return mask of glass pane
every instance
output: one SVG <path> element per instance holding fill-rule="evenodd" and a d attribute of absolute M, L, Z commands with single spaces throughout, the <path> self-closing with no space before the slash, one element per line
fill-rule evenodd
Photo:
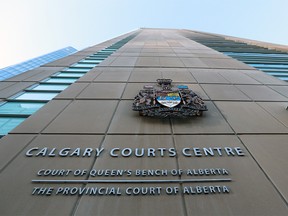
<path fill-rule="evenodd" d="M 19 100 L 50 100 L 55 97 L 58 93 L 48 93 L 44 92 L 46 93 L 38 92 L 24 92 L 24 93 L 14 98 L 14 99 Z"/>
<path fill-rule="evenodd" d="M 96 58 L 104 58 L 104 59 L 108 57 L 110 55 L 100 54 L 94 54 L 89 57 Z"/>
<path fill-rule="evenodd" d="M 50 78 L 47 80 L 43 82 L 50 83 L 73 83 L 79 78 Z"/>
<path fill-rule="evenodd" d="M 288 77 L 286 77 L 279 76 L 276 78 L 282 79 L 280 80 L 288 81 Z"/>
<path fill-rule="evenodd" d="M 114 52 L 112 51 L 106 50 L 108 51 L 104 50 L 100 50 L 102 51 L 98 51 L 97 54 L 112 54 Z"/>
<path fill-rule="evenodd" d="M 288 65 L 273 64 L 248 64 L 254 67 L 258 68 L 262 69 L 261 68 L 265 69 L 265 68 L 269 69 L 267 68 L 287 68 L 288 70 Z"/>
<path fill-rule="evenodd" d="M 12 118 L 4 117 L 0 117 L 0 133 L 1 135 L 5 135 L 12 130 L 26 119 L 27 118 Z"/>
<path fill-rule="evenodd" d="M 54 76 L 59 77 L 78 77 L 78 78 L 83 76 L 85 74 L 81 73 L 60 73 Z"/>
<path fill-rule="evenodd" d="M 288 73 L 278 72 L 267 72 L 267 74 L 275 76 L 288 76 Z"/>
<path fill-rule="evenodd" d="M 265 69 L 261 68 L 262 71 L 269 72 L 288 72 L 288 69 Z"/>
<path fill-rule="evenodd" d="M 40 84 L 31 89 L 34 90 L 52 90 L 61 91 L 67 88 L 69 85 L 51 84 Z"/>
<path fill-rule="evenodd" d="M 86 59 L 79 62 L 88 63 L 96 63 L 97 64 L 103 61 L 104 60 L 94 59 Z"/>
<path fill-rule="evenodd" d="M 80 64 L 82 63 L 78 63 L 72 66 L 76 67 L 87 68 L 92 68 L 96 66 L 98 64 L 88 64 L 84 63 Z"/>
<path fill-rule="evenodd" d="M 266 57 L 264 56 L 277 57 L 288 57 L 288 55 L 286 54 L 270 54 L 266 53 L 268 54 L 262 53 L 240 53 L 226 52 L 222 52 L 225 54 L 231 56 L 229 55 L 233 56 L 231 55 L 236 56 L 262 56 Z"/>
<path fill-rule="evenodd" d="M 97 61 L 101 62 L 101 61 L 105 60 L 105 58 L 92 56 L 87 57 L 85 59 L 85 63 L 87 59 L 88 60 L 92 60 L 95 61 L 93 60 Z"/>
<path fill-rule="evenodd" d="M 113 52 L 117 50 L 118 49 L 109 48 L 107 48 L 104 50 L 101 51 L 112 51 Z"/>
<path fill-rule="evenodd" d="M 39 109 L 47 103 L 38 103 L 20 102 L 7 102 L 0 106 L 0 114 L 32 114 L 38 110 Z"/>
<path fill-rule="evenodd" d="M 80 68 L 74 67 L 76 68 L 70 67 L 66 69 L 64 69 L 64 71 L 77 72 L 87 72 L 91 70 L 90 68 Z"/>

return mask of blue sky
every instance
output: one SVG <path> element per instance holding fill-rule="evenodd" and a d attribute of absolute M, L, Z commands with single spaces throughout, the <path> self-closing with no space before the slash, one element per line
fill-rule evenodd
<path fill-rule="evenodd" d="M 21 62 L 68 46 L 72 46 L 79 50 L 93 45 L 141 27 L 191 29 L 202 31 L 246 38 L 275 43 L 288 45 L 288 30 L 287 26 L 288 16 L 287 10 L 288 6 L 288 0 L 244 0 L 238 1 L 226 0 L 141 0 L 30 0 L 0 0 L 1 4 L 0 11 L 0 27 L 1 31 L 0 50 L 0 68 Z"/>

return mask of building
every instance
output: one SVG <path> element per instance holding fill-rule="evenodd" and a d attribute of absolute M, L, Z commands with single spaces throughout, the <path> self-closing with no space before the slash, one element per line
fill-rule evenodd
<path fill-rule="evenodd" d="M 288 177 L 286 170 L 287 166 L 288 110 L 288 86 L 286 82 L 231 57 L 240 52 L 243 60 L 249 44 L 250 53 L 272 53 L 281 54 L 285 58 L 288 47 L 236 38 L 187 30 L 163 29 L 140 29 L 80 51 L 74 54 L 11 78 L 0 83 L 0 96 L 3 102 L 0 108 L 0 121 L 22 121 L 18 126 L 0 140 L 1 189 L 0 202 L 0 215 L 190 215 L 287 215 L 288 190 L 286 184 Z M 131 109 L 134 97 L 144 85 L 155 83 L 158 78 L 168 78 L 181 85 L 186 85 L 203 98 L 209 110 L 201 116 L 179 119 L 169 118 L 163 119 L 141 116 Z M 271 62 L 277 62 L 270 56 L 259 55 L 255 60 L 267 64 L 263 59 L 270 57 Z M 237 51 L 240 43 L 247 48 L 241 52 Z M 221 53 L 215 47 L 215 43 L 221 43 Z M 282 57 L 281 64 L 276 65 L 286 65 Z M 229 55 L 221 54 L 229 51 Z M 280 69 L 277 73 L 285 72 Z"/>
<path fill-rule="evenodd" d="M 18 64 L 0 69 L 0 80 L 4 80 L 22 73 L 28 71 L 50 62 L 54 61 L 67 56 L 78 51 L 74 48 L 69 46 L 59 50 L 46 54 Z"/>

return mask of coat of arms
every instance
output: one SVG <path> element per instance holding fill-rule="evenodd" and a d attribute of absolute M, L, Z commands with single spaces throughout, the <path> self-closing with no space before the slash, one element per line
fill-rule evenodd
<path fill-rule="evenodd" d="M 143 90 L 140 90 L 138 94 L 135 98 L 133 104 L 133 111 L 139 111 L 139 115 L 145 116 L 160 117 L 176 117 L 201 116 L 203 112 L 208 110 L 202 99 L 195 93 L 185 85 L 172 85 L 172 79 L 157 79 L 157 85 L 148 85 L 144 86 Z"/>

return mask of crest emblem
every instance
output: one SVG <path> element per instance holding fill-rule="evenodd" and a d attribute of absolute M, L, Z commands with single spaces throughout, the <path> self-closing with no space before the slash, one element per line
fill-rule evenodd
<path fill-rule="evenodd" d="M 135 111 L 139 111 L 139 115 L 143 116 L 158 117 L 164 118 L 169 117 L 176 117 L 201 116 L 203 112 L 208 110 L 202 99 L 195 93 L 185 85 L 180 85 L 176 86 L 172 85 L 172 79 L 157 79 L 157 85 L 145 85 L 143 89 L 139 91 L 134 100 L 132 109 Z"/>
<path fill-rule="evenodd" d="M 166 107 L 167 107 L 171 108 L 176 106 L 181 103 L 181 98 L 178 92 L 158 92 L 156 95 L 156 99 L 158 102 Z"/>

